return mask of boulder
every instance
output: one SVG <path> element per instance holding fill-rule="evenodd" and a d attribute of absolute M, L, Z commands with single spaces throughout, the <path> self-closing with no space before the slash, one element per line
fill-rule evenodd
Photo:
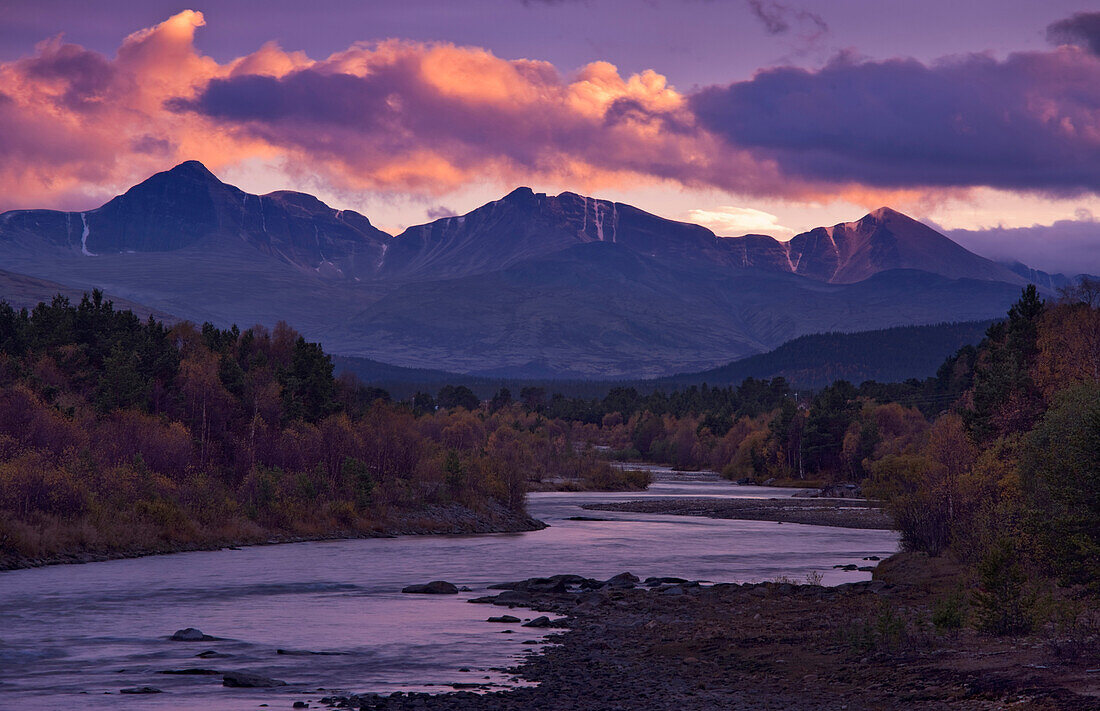
<path fill-rule="evenodd" d="M 121 689 L 119 693 L 122 694 L 152 694 L 163 693 L 161 689 L 149 686 L 142 686 L 140 687 L 134 687 Z"/>
<path fill-rule="evenodd" d="M 203 634 L 201 630 L 194 628 L 185 628 L 176 631 L 169 639 L 173 641 L 183 641 L 187 642 L 200 641 L 213 641 L 218 638 Z"/>
<path fill-rule="evenodd" d="M 580 606 L 594 606 L 602 603 L 605 599 L 604 593 L 593 591 L 577 595 L 576 604 Z"/>
<path fill-rule="evenodd" d="M 684 595 L 685 591 L 683 587 L 679 585 L 673 585 L 668 587 L 661 590 L 660 593 L 663 595 Z"/>
<path fill-rule="evenodd" d="M 522 627 L 539 628 L 549 627 L 552 621 L 546 616 L 539 616 L 523 624 Z"/>
<path fill-rule="evenodd" d="M 497 605 L 522 605 L 531 602 L 531 595 L 525 592 L 509 590 L 501 593 L 493 599 L 492 604 Z"/>
<path fill-rule="evenodd" d="M 531 578 L 521 581 L 502 583 L 489 586 L 489 589 L 500 590 L 511 590 L 536 593 L 546 592 L 553 593 L 559 593 L 566 592 L 568 586 L 583 585 L 590 581 L 582 576 L 569 574 L 560 574 L 549 577 L 543 577 Z"/>
<path fill-rule="evenodd" d="M 889 557 L 879 563 L 872 573 L 873 580 L 879 580 L 893 584 L 910 585 L 931 593 L 944 593 L 953 591 L 965 574 L 965 565 L 949 553 L 934 557 L 921 552 L 902 552 Z"/>
<path fill-rule="evenodd" d="M 223 686 L 227 687 L 244 688 L 265 688 L 285 686 L 286 682 L 245 672 L 225 672 L 223 675 Z"/>
<path fill-rule="evenodd" d="M 496 596 L 489 595 L 491 596 L 483 596 L 469 599 L 467 602 L 477 604 L 491 604 L 496 600 Z"/>
<path fill-rule="evenodd" d="M 612 577 L 605 582 L 609 587 L 620 588 L 632 588 L 641 580 L 636 576 L 628 572 L 624 572 Z"/>
<path fill-rule="evenodd" d="M 519 623 L 520 619 L 512 615 L 504 615 L 500 616 L 495 616 L 487 618 L 487 622 L 494 623 L 504 623 L 508 624 Z"/>
<path fill-rule="evenodd" d="M 457 594 L 459 591 L 455 585 L 446 581 L 433 581 L 425 584 L 410 585 L 402 589 L 401 593 L 426 594 Z"/>
<path fill-rule="evenodd" d="M 683 585 L 691 582 L 683 578 L 671 577 L 649 577 L 643 583 L 648 587 L 655 587 L 666 584 L 678 584 Z"/>

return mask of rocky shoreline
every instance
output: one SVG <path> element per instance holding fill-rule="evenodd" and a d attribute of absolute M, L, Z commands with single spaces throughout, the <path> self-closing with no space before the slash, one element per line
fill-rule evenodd
<path fill-rule="evenodd" d="M 934 599 L 918 586 L 894 584 L 879 580 L 828 587 L 782 583 L 700 585 L 675 579 L 653 579 L 640 586 L 626 573 L 603 583 L 569 575 L 510 584 L 498 596 L 471 600 L 506 607 L 520 606 L 565 616 L 547 624 L 564 630 L 512 671 L 538 686 L 485 693 L 464 690 L 441 694 L 331 695 L 309 700 L 322 706 L 368 710 L 481 711 L 558 711 L 762 709 L 971 709 L 1100 710 L 1100 677 L 1089 654 L 1075 656 L 1066 652 L 1071 641 L 1054 638 L 993 638 L 965 630 L 940 635 L 928 620 Z"/>
<path fill-rule="evenodd" d="M 891 519 L 876 502 L 864 500 L 835 500 L 814 498 L 748 499 L 712 499 L 654 499 L 639 501 L 586 504 L 582 508 L 589 510 L 696 516 L 720 519 L 737 519 L 864 529 L 888 530 L 893 528 Z"/>
<path fill-rule="evenodd" d="M 15 551 L 0 549 L 0 572 L 14 570 L 66 564 L 79 564 L 187 552 L 220 550 L 230 548 L 316 541 L 395 537 L 407 535 L 443 535 L 522 532 L 540 530 L 548 525 L 525 514 L 508 511 L 503 508 L 480 512 L 461 506 L 456 506 L 436 507 L 394 515 L 376 528 L 369 530 L 341 530 L 307 534 L 260 531 L 246 537 L 215 537 L 211 540 L 193 541 L 166 541 L 156 546 L 133 549 L 109 550 L 81 550 L 34 558 L 22 557 Z"/>

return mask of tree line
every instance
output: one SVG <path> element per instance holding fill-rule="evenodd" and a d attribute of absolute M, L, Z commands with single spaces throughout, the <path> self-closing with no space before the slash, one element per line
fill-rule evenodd
<path fill-rule="evenodd" d="M 61 295 L 28 311 L 0 303 L 0 558 L 11 561 L 45 556 L 261 540 L 274 536 L 357 535 L 389 530 L 452 530 L 459 509 L 490 523 L 512 525 L 523 513 L 528 479 L 565 480 L 584 486 L 622 486 L 623 474 L 592 453 L 575 448 L 567 427 L 517 406 L 484 413 L 474 398 L 445 400 L 446 409 L 419 412 L 346 374 L 336 378 L 330 356 L 283 323 L 243 329 L 181 323 L 170 326 L 117 310 L 96 291 L 74 304 Z"/>

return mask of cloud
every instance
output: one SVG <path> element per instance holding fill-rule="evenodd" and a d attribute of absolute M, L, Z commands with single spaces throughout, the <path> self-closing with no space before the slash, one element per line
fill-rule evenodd
<path fill-rule="evenodd" d="M 356 44 L 319 61 L 269 42 L 251 54 L 219 63 L 194 48 L 195 32 L 206 24 L 203 14 L 189 10 L 126 37 L 113 58 L 55 38 L 39 44 L 32 56 L 0 64 L 0 207 L 86 207 L 175 162 L 196 158 L 216 171 L 251 161 L 278 166 L 294 176 L 327 185 L 332 192 L 369 190 L 428 198 L 486 180 L 506 189 L 518 183 L 553 182 L 584 190 L 662 182 L 752 190 L 800 188 L 767 165 L 697 127 L 684 95 L 651 69 L 624 77 L 614 65 L 598 60 L 567 76 L 545 61 L 501 59 L 483 48 L 395 40 Z"/>
<path fill-rule="evenodd" d="M 1073 46 L 998 58 L 972 54 L 929 64 L 903 59 L 864 61 L 842 56 L 816 71 L 787 67 L 763 70 L 749 80 L 684 94 L 653 69 L 625 75 L 609 62 L 597 61 L 566 74 L 545 61 L 504 59 L 483 48 L 397 40 L 356 44 L 320 60 L 268 43 L 249 54 L 219 63 L 194 47 L 195 33 L 206 24 L 203 14 L 188 10 L 127 36 L 112 57 L 55 38 L 41 42 L 30 56 L 0 64 L 0 208 L 39 206 L 84 207 L 178 161 L 197 158 L 216 171 L 251 163 L 275 167 L 335 192 L 368 191 L 412 196 L 427 201 L 479 182 L 507 189 L 517 184 L 550 183 L 584 191 L 661 184 L 808 200 L 841 198 L 874 207 L 902 195 L 940 194 L 981 186 L 1071 193 L 1100 190 L 1100 58 Z M 812 15 L 773 1 L 753 5 L 778 33 L 819 24 Z"/>
<path fill-rule="evenodd" d="M 750 80 L 704 90 L 690 99 L 698 124 L 737 146 L 751 150 L 759 159 L 774 160 L 784 174 L 805 180 L 892 188 L 985 186 L 1070 193 L 1100 190 L 1100 60 L 1072 47 L 1051 52 L 1014 53 L 1002 61 L 986 55 L 966 55 L 928 64 L 909 59 L 861 61 L 842 55 L 818 71 L 789 67 L 762 70 Z"/>
<path fill-rule="evenodd" d="M 391 40 L 359 45 L 281 76 L 236 75 L 213 78 L 197 95 L 168 102 L 169 109 L 180 115 L 195 115 L 224 126 L 226 130 L 316 164 L 338 184 L 364 189 L 442 194 L 487 175 L 506 183 L 551 180 L 587 189 L 657 180 L 745 189 L 766 184 L 781 188 L 779 176 L 743 153 L 697 128 L 685 99 L 661 74 L 647 70 L 625 78 L 608 62 L 594 62 L 565 77 L 549 63 L 529 60 L 504 60 L 483 49 L 445 44 Z"/>
<path fill-rule="evenodd" d="M 1003 262 L 1019 261 L 1033 268 L 1055 273 L 1060 272 L 1071 276 L 1081 273 L 1100 274 L 1100 222 L 1087 210 L 1077 210 L 1075 219 L 1060 220 L 1048 225 L 1012 228 L 995 227 L 981 230 L 951 230 L 944 233 L 975 253 Z"/>
<path fill-rule="evenodd" d="M 443 205 L 439 205 L 437 206 L 429 207 L 426 211 L 426 215 L 428 220 L 432 221 L 443 218 L 454 216 L 458 214 L 456 211 Z"/>
<path fill-rule="evenodd" d="M 1087 50 L 1093 54 L 1100 56 L 1100 12 L 1082 12 L 1051 24 L 1047 29 L 1047 37 L 1050 42 L 1057 44 L 1075 45 Z"/>
<path fill-rule="evenodd" d="M 753 14 L 760 20 L 768 34 L 774 35 L 785 34 L 790 31 L 793 23 L 802 28 L 800 34 L 804 40 L 811 42 L 826 34 L 829 29 L 827 24 L 821 16 L 803 9 L 796 8 L 771 0 L 748 0 L 749 7 Z"/>
<path fill-rule="evenodd" d="M 201 13 L 186 10 L 157 25 L 127 36 L 112 59 L 54 37 L 38 44 L 33 55 L 0 64 L 0 203 L 0 207 L 62 206 L 106 196 L 182 157 L 198 158 L 216 168 L 263 151 L 261 146 L 227 136 L 223 129 L 204 121 L 165 112 L 163 102 L 172 97 L 189 95 L 215 77 L 231 71 L 231 65 L 221 65 L 193 50 L 194 31 L 206 23 Z"/>
<path fill-rule="evenodd" d="M 779 224 L 777 216 L 757 209 L 729 206 L 721 206 L 710 210 L 693 209 L 688 212 L 690 221 L 703 226 L 722 236 L 739 236 L 745 234 L 766 234 L 772 236 L 788 237 L 794 234 L 794 230 Z"/>

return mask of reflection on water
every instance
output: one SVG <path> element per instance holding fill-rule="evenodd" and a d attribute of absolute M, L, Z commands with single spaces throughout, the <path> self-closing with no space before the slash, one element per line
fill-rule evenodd
<path fill-rule="evenodd" d="M 583 503 L 659 497 L 773 497 L 792 493 L 694 477 L 687 481 L 658 481 L 645 493 L 538 493 L 530 496 L 530 512 L 552 527 L 529 533 L 313 542 L 164 556 L 0 573 L 0 708 L 46 709 L 83 708 L 239 709 L 267 703 L 277 707 L 339 691 L 447 690 L 452 683 L 508 682 L 508 675 L 492 669 L 509 666 L 546 635 L 545 631 L 483 622 L 495 609 L 465 603 L 491 583 L 565 572 L 603 578 L 628 570 L 640 576 L 667 575 L 714 581 L 760 581 L 784 575 L 796 580 L 820 570 L 826 584 L 866 579 L 868 574 L 833 570 L 832 565 L 862 562 L 863 556 L 887 556 L 896 549 L 896 535 L 890 532 L 616 512 L 580 510 Z M 289 682 L 275 689 L 223 689 L 219 676 L 165 675 L 157 672 L 188 667 L 247 671 Z M 441 578 L 473 589 L 456 597 L 401 595 L 402 586 Z M 166 640 L 173 631 L 190 625 L 222 639 L 215 642 L 183 643 Z M 152 685 L 165 694 L 118 697 L 121 688 Z M 226 656 L 203 659 L 194 656 L 207 649 Z M 573 516 L 598 517 L 602 521 L 572 521 Z"/>

